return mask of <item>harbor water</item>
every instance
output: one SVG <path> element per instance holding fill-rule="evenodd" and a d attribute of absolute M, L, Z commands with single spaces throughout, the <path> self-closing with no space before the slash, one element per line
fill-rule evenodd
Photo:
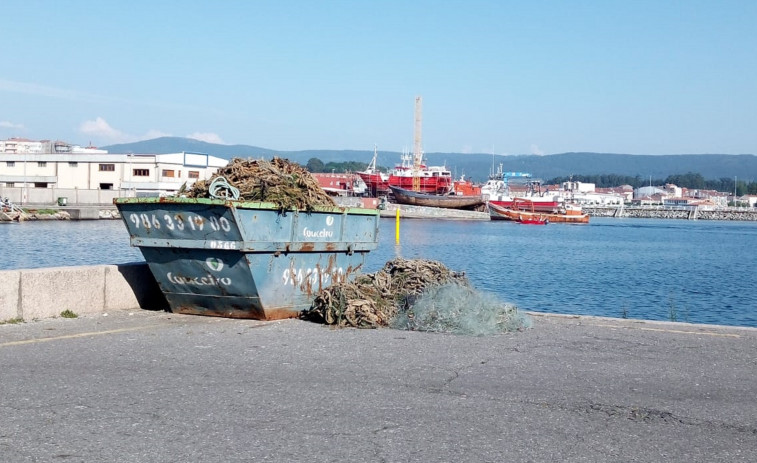
<path fill-rule="evenodd" d="M 644 219 L 593 218 L 589 225 L 565 225 L 531 226 L 495 221 L 402 220 L 400 226 L 400 244 L 395 244 L 395 219 L 381 219 L 378 249 L 368 254 L 366 273 L 376 271 L 393 257 L 420 258 L 440 261 L 452 270 L 465 272 L 477 289 L 495 294 L 501 300 L 531 311 L 757 327 L 757 278 L 754 270 L 757 266 L 757 222 L 703 221 Z M 130 247 L 128 234 L 123 223 L 117 220 L 90 221 L 44 221 L 0 225 L 0 240 L 4 248 L 0 269 L 109 264 L 144 261 L 138 249 Z"/>

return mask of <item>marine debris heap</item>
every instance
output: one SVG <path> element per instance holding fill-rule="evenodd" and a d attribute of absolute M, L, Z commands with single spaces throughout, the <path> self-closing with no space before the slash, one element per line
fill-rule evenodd
<path fill-rule="evenodd" d="M 247 201 L 255 201 L 275 203 L 281 210 L 312 210 L 317 206 L 336 206 L 335 202 L 320 186 L 315 178 L 305 169 L 298 164 L 275 156 L 271 161 L 260 159 L 248 159 L 234 158 L 207 181 L 199 180 L 186 192 L 186 196 L 192 198 L 211 198 L 209 188 L 213 181 L 220 177 L 224 178 L 230 185 L 239 190 L 239 199 Z"/>
<path fill-rule="evenodd" d="M 410 330 L 444 332 L 473 335 L 482 335 L 522 329 L 530 325 L 528 318 L 519 313 L 515 306 L 497 301 L 494 297 L 477 292 L 471 285 L 464 273 L 451 271 L 440 262 L 421 259 L 396 258 L 387 262 L 379 272 L 359 276 L 352 282 L 338 283 L 320 291 L 309 310 L 303 313 L 303 318 L 310 320 L 340 327 L 370 328 L 387 327 Z"/>

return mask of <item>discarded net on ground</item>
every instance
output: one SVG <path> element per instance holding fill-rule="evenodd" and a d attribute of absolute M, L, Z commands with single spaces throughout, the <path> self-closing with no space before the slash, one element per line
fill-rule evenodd
<path fill-rule="evenodd" d="M 250 201 L 258 201 L 275 203 L 282 209 L 312 210 L 316 206 L 335 206 L 334 201 L 320 186 L 310 173 L 298 164 L 275 156 L 271 161 L 263 160 L 233 158 L 225 167 L 218 170 L 209 181 L 199 180 L 186 193 L 187 197 L 204 198 L 211 197 L 209 188 L 213 181 L 220 177 L 224 178 L 229 185 L 239 191 L 239 199 Z"/>
<path fill-rule="evenodd" d="M 390 327 L 400 329 L 465 334 L 478 336 L 518 330 L 530 326 L 530 320 L 513 305 L 500 302 L 496 297 L 488 293 L 481 293 L 468 286 L 462 286 L 455 283 L 431 288 L 422 294 L 409 310 L 401 312 L 391 321 Z"/>
<path fill-rule="evenodd" d="M 339 283 L 323 290 L 317 295 L 309 311 L 303 313 L 303 318 L 341 327 L 375 328 L 389 326 L 394 328 L 424 331 L 436 331 L 476 335 L 488 334 L 523 328 L 528 325 L 528 320 L 519 314 L 516 307 L 499 302 L 494 297 L 483 295 L 472 288 L 464 274 L 451 271 L 439 262 L 420 259 L 409 260 L 398 258 L 390 261 L 378 272 L 359 276 L 352 282 Z"/>

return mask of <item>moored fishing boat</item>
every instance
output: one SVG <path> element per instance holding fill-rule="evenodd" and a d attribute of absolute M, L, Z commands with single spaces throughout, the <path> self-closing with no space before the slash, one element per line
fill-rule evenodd
<path fill-rule="evenodd" d="M 491 220 L 508 220 L 512 221 L 535 220 L 548 220 L 555 223 L 574 223 L 578 224 L 585 223 L 589 223 L 589 215 L 584 213 L 579 206 L 571 204 L 564 204 L 562 208 L 559 212 L 540 212 L 536 211 L 532 208 L 529 210 L 524 210 L 519 203 L 526 201 L 517 201 L 514 208 L 506 208 L 490 202 L 487 205 Z"/>
<path fill-rule="evenodd" d="M 444 195 L 423 193 L 405 189 L 394 186 L 389 186 L 397 203 L 418 206 L 458 209 L 474 209 L 479 206 L 483 205 L 483 200 L 481 195 L 462 195 L 448 194 Z"/>
<path fill-rule="evenodd" d="M 388 192 L 389 187 L 393 186 L 408 190 L 434 194 L 446 194 L 451 192 L 453 187 L 452 174 L 445 166 L 427 166 L 423 160 L 423 151 L 421 145 L 421 97 L 415 97 L 415 115 L 414 148 L 413 153 L 403 152 L 401 156 L 401 162 L 387 176 L 377 170 L 376 163 L 377 152 L 374 148 L 374 157 L 366 170 L 358 173 L 368 187 L 368 191 L 378 194 Z"/>
<path fill-rule="evenodd" d="M 366 185 L 366 190 L 371 196 L 376 197 L 387 193 L 389 189 L 389 174 L 380 171 L 377 167 L 377 148 L 375 145 L 373 158 L 365 170 L 357 173 L 358 175 Z"/>
<path fill-rule="evenodd" d="M 528 225 L 546 225 L 549 223 L 549 219 L 544 217 L 533 217 L 529 218 L 522 218 L 516 221 L 519 222 L 517 223 Z"/>
<path fill-rule="evenodd" d="M 470 179 L 466 179 L 463 175 L 459 180 L 454 180 L 453 183 L 452 193 L 457 195 L 476 196 L 474 195 L 482 196 L 482 185 L 474 183 Z"/>
<path fill-rule="evenodd" d="M 376 196 L 388 193 L 390 186 L 411 190 L 415 179 L 417 177 L 419 192 L 435 194 L 446 194 L 453 190 L 452 174 L 445 166 L 428 166 L 422 163 L 415 169 L 413 156 L 408 153 L 401 154 L 401 163 L 396 165 L 389 173 L 381 172 L 376 166 L 376 152 L 366 170 L 357 173 L 366 185 L 368 191 L 371 195 Z"/>
<path fill-rule="evenodd" d="M 482 186 L 481 191 L 485 201 L 501 207 L 513 209 L 518 208 L 526 210 L 531 209 L 541 212 L 557 213 L 562 209 L 565 199 L 561 192 L 541 191 L 541 181 L 537 179 L 532 179 L 531 174 L 522 172 L 503 172 L 501 163 L 496 173 L 490 175 L 489 180 Z M 511 179 L 519 179 L 521 183 L 519 184 L 520 188 L 511 187 L 509 183 Z"/>

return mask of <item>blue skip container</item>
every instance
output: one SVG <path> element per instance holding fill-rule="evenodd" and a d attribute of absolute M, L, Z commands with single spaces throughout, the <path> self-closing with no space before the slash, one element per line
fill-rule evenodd
<path fill-rule="evenodd" d="M 268 320 L 295 317 L 310 307 L 318 291 L 335 283 L 350 280 L 363 269 L 367 253 L 377 248 L 379 211 L 370 209 L 334 207 L 315 207 L 314 211 L 280 210 L 276 204 L 235 200 L 192 198 L 116 198 L 114 202 L 129 232 L 131 245 L 139 247 L 150 269 L 166 298 L 172 311 L 179 313 Z"/>

